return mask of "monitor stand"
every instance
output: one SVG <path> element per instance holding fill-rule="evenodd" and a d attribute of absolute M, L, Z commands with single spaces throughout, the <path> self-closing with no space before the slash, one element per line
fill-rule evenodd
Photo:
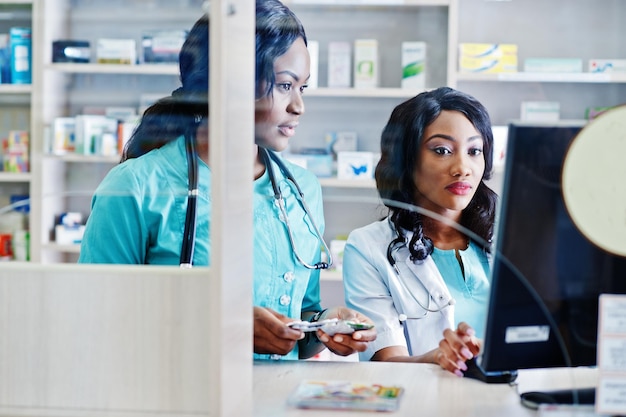
<path fill-rule="evenodd" d="M 536 409 L 542 404 L 553 404 L 576 405 L 593 405 L 595 402 L 595 388 L 580 388 L 546 391 L 533 391 L 520 394 L 521 401 L 524 406 L 532 409 Z"/>
<path fill-rule="evenodd" d="M 463 372 L 465 378 L 466 377 L 476 379 L 488 383 L 511 383 L 517 378 L 518 374 L 517 370 L 503 371 L 486 371 L 477 363 L 475 358 L 465 361 L 468 368 L 468 370 Z"/>

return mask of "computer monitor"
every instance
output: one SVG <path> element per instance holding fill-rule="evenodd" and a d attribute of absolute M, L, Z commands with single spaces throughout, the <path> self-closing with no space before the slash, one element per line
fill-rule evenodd
<path fill-rule="evenodd" d="M 589 365 L 596 365 L 597 326 L 599 293 L 626 293 L 626 258 L 610 254 L 599 248 L 582 235 L 571 219 L 563 198 L 561 174 L 565 155 L 572 141 L 584 126 L 584 121 L 562 121 L 553 123 L 512 122 L 509 126 L 505 174 L 498 225 L 493 253 L 492 285 L 483 351 L 477 362 L 482 371 L 498 373 L 521 369 Z"/>

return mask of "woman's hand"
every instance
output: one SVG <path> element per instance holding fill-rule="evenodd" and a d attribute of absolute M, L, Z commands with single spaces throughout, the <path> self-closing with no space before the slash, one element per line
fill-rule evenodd
<path fill-rule="evenodd" d="M 367 330 L 358 330 L 351 334 L 336 334 L 331 336 L 318 329 L 317 334 L 318 339 L 332 352 L 341 356 L 347 356 L 353 353 L 364 351 L 367 347 L 367 343 L 376 339 L 376 329 L 372 328 Z M 360 323 L 374 324 L 370 319 L 354 310 L 344 307 L 334 307 L 326 310 L 318 320 L 332 319 L 335 318 L 342 320 L 348 320 Z"/>
<path fill-rule="evenodd" d="M 466 361 L 476 356 L 480 350 L 480 341 L 474 337 L 474 331 L 466 322 L 461 322 L 455 331 L 451 329 L 446 329 L 443 334 L 444 338 L 439 342 L 439 348 L 434 351 L 434 361 L 443 368 L 459 376 L 463 376 L 463 371 L 467 371 Z"/>
<path fill-rule="evenodd" d="M 293 319 L 278 313 L 270 309 L 261 307 L 254 307 L 254 352 L 261 354 L 273 354 L 286 355 L 294 348 L 298 340 L 302 339 L 305 335 L 302 331 L 288 327 L 286 324 L 295 321 Z"/>

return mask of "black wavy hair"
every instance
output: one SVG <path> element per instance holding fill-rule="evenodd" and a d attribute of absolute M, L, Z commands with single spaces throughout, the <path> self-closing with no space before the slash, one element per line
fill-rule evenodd
<path fill-rule="evenodd" d="M 134 131 L 124 149 L 121 161 L 141 156 L 172 141 L 184 134 L 194 134 L 200 120 L 208 117 L 209 57 L 209 17 L 205 14 L 192 26 L 179 54 L 179 63 L 181 87 L 172 92 L 171 96 L 162 98 L 146 109 L 139 124 Z"/>
<path fill-rule="evenodd" d="M 179 55 L 180 78 L 182 86 L 173 92 L 171 96 L 162 98 L 146 109 L 139 124 L 126 145 L 122 157 L 122 162 L 128 159 L 137 157 L 166 144 L 185 134 L 194 134 L 199 120 L 208 117 L 209 107 L 207 92 L 209 87 L 209 16 L 204 14 L 192 27 Z M 293 12 L 278 0 L 256 0 L 256 48 L 255 93 L 256 98 L 270 96 L 275 83 L 274 61 L 285 53 L 297 38 L 302 37 L 306 45 L 307 40 L 303 25 Z"/>
<path fill-rule="evenodd" d="M 421 261 L 433 253 L 433 245 L 431 240 L 423 234 L 422 214 L 393 204 L 395 202 L 413 204 L 417 189 L 413 178 L 425 130 L 444 110 L 457 111 L 465 115 L 481 135 L 484 143 L 483 152 L 485 160 L 485 169 L 482 179 L 474 196 L 469 204 L 462 212 L 461 225 L 478 235 L 483 241 L 478 243 L 489 253 L 493 234 L 497 201 L 497 194 L 483 182 L 491 178 L 493 167 L 493 136 L 490 118 L 486 109 L 480 102 L 470 95 L 448 87 L 442 87 L 434 90 L 421 93 L 395 107 L 381 135 L 381 158 L 375 170 L 376 185 L 381 198 L 390 211 L 390 218 L 398 232 L 400 240 L 404 241 L 404 230 L 412 231 L 413 235 L 408 245 L 412 261 Z"/>
<path fill-rule="evenodd" d="M 295 14 L 278 0 L 256 0 L 256 53 L 255 76 L 255 95 L 257 99 L 270 96 L 275 84 L 274 61 L 285 53 L 298 38 L 302 38 L 307 46 L 308 43 L 304 27 Z"/>

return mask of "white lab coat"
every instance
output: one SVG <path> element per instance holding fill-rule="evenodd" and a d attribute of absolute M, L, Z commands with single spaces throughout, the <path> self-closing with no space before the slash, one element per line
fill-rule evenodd
<path fill-rule="evenodd" d="M 437 347 L 446 328 L 454 328 L 454 303 L 446 285 L 437 267 L 431 257 L 417 264 L 410 260 L 408 247 L 404 246 L 392 252 L 401 275 L 397 274 L 387 258 L 387 249 L 390 242 L 397 237 L 389 221 L 386 219 L 355 230 L 350 233 L 344 252 L 343 267 L 343 280 L 345 292 L 346 305 L 366 315 L 374 321 L 377 329 L 377 339 L 369 343 L 366 351 L 359 354 L 360 360 L 367 361 L 380 349 L 390 346 L 407 346 L 410 355 L 420 355 Z M 419 306 L 415 299 L 431 310 L 442 309 L 438 312 L 428 312 Z M 404 324 L 398 319 L 402 313 L 409 318 Z"/>

